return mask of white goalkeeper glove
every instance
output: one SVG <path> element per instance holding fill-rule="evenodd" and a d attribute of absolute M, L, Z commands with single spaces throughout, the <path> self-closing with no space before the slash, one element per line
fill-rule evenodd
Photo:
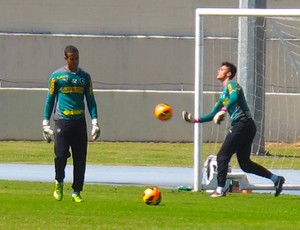
<path fill-rule="evenodd" d="M 220 111 L 214 116 L 213 120 L 215 124 L 219 124 L 224 120 L 226 112 L 227 112 L 227 108 L 225 107 L 224 107 L 220 110 L 222 111 Z"/>
<path fill-rule="evenodd" d="M 53 130 L 51 129 L 49 120 L 44 119 L 42 123 L 43 131 L 43 136 L 45 140 L 49 143 L 52 141 L 52 137 L 54 134 Z"/>
<path fill-rule="evenodd" d="M 100 135 L 100 127 L 99 127 L 97 119 L 92 119 L 92 126 L 91 135 L 93 140 L 95 141 Z"/>
<path fill-rule="evenodd" d="M 196 122 L 200 122 L 200 121 L 199 119 L 195 119 L 192 114 L 185 111 L 182 111 L 182 116 L 183 120 L 187 121 L 188 122 L 194 123 Z"/>

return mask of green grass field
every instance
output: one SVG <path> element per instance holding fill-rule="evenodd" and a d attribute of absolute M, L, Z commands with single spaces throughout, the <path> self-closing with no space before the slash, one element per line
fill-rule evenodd
<path fill-rule="evenodd" d="M 88 148 L 88 164 L 99 165 L 128 165 L 151 166 L 189 167 L 193 167 L 193 143 L 162 143 L 106 142 L 90 142 Z M 43 141 L 34 142 L 14 141 L 0 141 L 0 163 L 18 163 L 41 164 L 53 164 L 53 143 L 49 144 Z M 282 144 L 267 144 L 266 149 L 275 157 L 252 157 L 253 160 L 266 167 L 272 169 L 300 169 L 300 150 L 299 145 L 295 144 L 284 145 Z M 221 144 L 204 144 L 202 159 L 203 163 L 209 154 L 217 154 Z M 236 158 L 234 155 L 231 164 L 237 167 Z"/>
<path fill-rule="evenodd" d="M 0 194 L 1 198 L 0 215 L 0 229 L 122 229 L 126 230 L 132 229 L 240 229 L 298 229 L 300 222 L 299 213 L 300 197 L 290 195 L 282 195 L 276 198 L 271 194 L 230 194 L 226 197 L 218 198 L 209 198 L 206 193 L 198 192 L 180 192 L 168 189 L 162 189 L 162 202 L 157 206 L 148 206 L 143 203 L 141 197 L 144 187 L 86 185 L 84 193 L 85 203 L 75 203 L 70 200 L 70 185 L 66 183 L 65 198 L 59 202 L 52 198 L 53 184 L 41 183 L 0 181 Z"/>
<path fill-rule="evenodd" d="M 274 194 L 244 194 L 230 193 L 227 197 L 217 198 L 211 198 L 204 192 L 182 192 L 175 190 L 161 188 L 162 194 L 162 202 L 157 206 L 148 206 L 143 203 L 141 197 L 143 190 L 147 187 L 121 186 L 85 185 L 83 196 L 85 203 L 75 203 L 71 201 L 71 184 L 65 184 L 65 196 L 62 202 L 55 201 L 52 196 L 54 183 L 22 182 L 0 180 L 0 195 L 1 199 L 0 212 L 0 229 L 127 229 L 239 229 L 298 229 L 300 222 L 299 213 L 300 197 L 293 195 L 281 195 L 275 199 Z M 193 167 L 193 144 L 167 143 L 113 143 L 99 142 L 89 144 L 89 151 L 88 164 L 99 165 L 137 165 Z M 42 142 L 0 142 L 0 163 L 53 164 L 53 145 Z M 274 168 L 289 168 L 292 164 L 297 170 L 299 165 L 298 158 L 284 157 L 253 157 L 254 160 Z M 297 155 L 299 151 L 297 146 L 292 145 L 288 150 L 285 146 L 281 151 L 280 146 L 269 146 L 271 152 L 277 152 L 283 155 Z M 219 147 L 210 144 L 205 146 L 203 158 Z"/>

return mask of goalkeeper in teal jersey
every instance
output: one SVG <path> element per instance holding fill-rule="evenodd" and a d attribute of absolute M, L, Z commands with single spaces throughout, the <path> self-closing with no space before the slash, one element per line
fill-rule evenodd
<path fill-rule="evenodd" d="M 232 80 L 236 73 L 236 66 L 228 62 L 223 62 L 217 73 L 217 79 L 222 82 L 223 90 L 218 101 L 213 108 L 211 112 L 198 118 L 194 118 L 192 114 L 184 111 L 182 113 L 183 118 L 185 121 L 194 123 L 197 122 L 202 123 L 214 120 L 214 123 L 220 124 L 223 120 L 227 111 L 231 117 L 231 127 L 226 137 L 222 146 L 217 155 L 217 180 L 218 186 L 215 191 L 211 194 L 211 197 L 221 197 L 226 195 L 224 188 L 225 186 L 229 162 L 235 152 L 240 166 L 243 171 L 270 179 L 274 182 L 275 192 L 276 198 L 282 192 L 282 188 L 285 181 L 284 177 L 273 174 L 262 166 L 250 160 L 251 149 L 252 143 L 256 133 L 256 126 L 251 116 L 250 110 L 248 106 L 244 95 L 243 90 L 239 84 Z"/>
<path fill-rule="evenodd" d="M 66 66 L 60 68 L 52 73 L 50 77 L 49 84 L 48 93 L 46 98 L 43 124 L 43 136 L 47 142 L 51 142 L 54 135 L 55 171 L 55 182 L 54 198 L 59 201 L 63 199 L 63 190 L 65 174 L 65 168 L 67 163 L 67 159 L 72 155 L 73 161 L 73 182 L 72 186 L 73 190 L 72 197 L 73 201 L 78 202 L 82 202 L 83 200 L 80 194 L 83 188 L 86 165 L 87 147 L 88 140 L 87 133 L 87 128 L 85 116 L 85 106 L 84 99 L 86 99 L 87 105 L 92 121 L 92 139 L 95 140 L 100 136 L 100 128 L 97 119 L 97 107 L 93 92 L 92 83 L 90 75 L 78 67 L 79 63 L 79 53 L 77 48 L 73 46 L 67 46 L 65 49 L 65 54 Z M 51 128 L 50 120 L 52 113 L 55 124 L 53 131 Z"/>

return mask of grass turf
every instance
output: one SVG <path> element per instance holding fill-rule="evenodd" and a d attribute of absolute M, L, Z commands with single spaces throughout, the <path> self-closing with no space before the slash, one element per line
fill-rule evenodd
<path fill-rule="evenodd" d="M 77 204 L 71 201 L 71 185 L 66 183 L 64 200 L 60 202 L 55 201 L 52 196 L 54 183 L 21 182 L 11 181 L 0 181 L 0 195 L 1 199 L 0 212 L 0 229 L 122 229 L 240 229 L 297 229 L 300 223 L 299 210 L 300 201 L 299 196 L 287 195 L 280 195 L 277 199 L 271 194 L 230 194 L 225 198 L 211 198 L 202 192 L 181 192 L 169 189 L 161 189 L 163 198 L 161 204 L 157 206 L 147 206 L 142 202 L 141 195 L 145 187 L 115 186 L 86 185 L 83 193 L 84 203 Z M 193 145 L 189 143 L 141 143 L 97 142 L 89 144 L 88 164 L 101 165 L 138 165 L 161 166 L 193 167 Z M 48 144 L 44 142 L 11 142 L 1 141 L 0 146 L 0 163 L 53 164 L 53 144 Z M 268 145 L 268 150 L 272 153 L 276 153 L 275 157 L 252 157 L 253 160 L 258 162 L 269 168 L 290 169 L 300 169 L 298 145 Z M 202 158 L 203 162 L 208 154 L 216 153 L 221 144 L 205 144 Z M 237 164 L 234 156 L 232 165 Z"/>
<path fill-rule="evenodd" d="M 184 167 L 193 167 L 193 143 L 159 143 L 113 142 L 90 142 L 88 146 L 88 156 L 87 163 L 97 165 L 122 165 L 157 166 Z M 18 163 L 41 164 L 53 164 L 53 143 L 49 144 L 43 141 L 0 141 L 0 163 Z M 276 144 L 268 143 L 266 146 L 268 151 L 275 156 L 262 157 L 252 156 L 251 159 L 269 169 L 300 169 L 300 150 L 298 144 Z M 209 154 L 217 154 L 221 144 L 204 144 L 202 160 L 204 162 Z M 235 155 L 232 159 L 231 164 L 234 168 L 238 167 Z"/>
<path fill-rule="evenodd" d="M 297 229 L 300 223 L 299 211 L 300 200 L 298 196 L 288 195 L 282 195 L 276 198 L 271 194 L 229 194 L 228 197 L 214 198 L 208 197 L 206 193 L 183 192 L 167 189 L 162 189 L 162 202 L 157 206 L 148 206 L 142 202 L 141 195 L 145 187 L 118 186 L 86 185 L 83 193 L 84 203 L 75 203 L 71 201 L 71 193 L 70 184 L 65 184 L 65 198 L 59 202 L 52 198 L 53 184 L 48 183 L 26 182 L 0 181 L 0 194 L 1 198 L 0 215 L 0 229 L 127 229 L 234 229 Z"/>

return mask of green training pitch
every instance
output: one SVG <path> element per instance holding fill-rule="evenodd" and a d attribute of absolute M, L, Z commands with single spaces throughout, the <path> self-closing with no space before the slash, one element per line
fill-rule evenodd
<path fill-rule="evenodd" d="M 65 184 L 65 195 L 62 201 L 53 200 L 52 194 L 54 185 L 49 183 L 5 181 L 1 180 L 0 187 L 1 204 L 0 209 L 0 229 L 99 229 L 103 230 L 108 229 L 149 229 L 220 229 L 240 230 L 247 229 L 297 229 L 300 224 L 299 211 L 300 201 L 299 196 L 287 195 L 282 195 L 276 198 L 271 194 L 230 194 L 226 197 L 212 198 L 202 192 L 188 192 L 166 189 L 162 189 L 162 202 L 157 206 L 148 206 L 142 202 L 142 193 L 145 187 L 118 186 L 86 185 L 82 195 L 86 202 L 80 203 L 71 202 L 71 184 Z"/>
<path fill-rule="evenodd" d="M 159 166 L 182 167 L 193 167 L 193 143 L 160 143 L 122 142 L 90 142 L 88 146 L 88 156 L 87 163 L 95 165 L 124 165 L 147 166 Z M 17 163 L 40 164 L 53 164 L 53 143 L 48 144 L 44 141 L 0 141 L 0 163 Z M 298 144 L 276 144 L 269 143 L 266 147 L 268 151 L 274 155 L 266 157 L 250 157 L 255 161 L 269 169 L 300 169 L 300 152 Z M 203 148 L 203 152 L 202 161 L 204 162 L 209 154 L 216 155 L 220 147 L 220 144 L 206 143 Z M 230 164 L 235 168 L 238 167 L 236 157 L 234 155 Z"/>
<path fill-rule="evenodd" d="M 203 192 L 184 192 L 168 189 L 162 189 L 162 202 L 157 206 L 147 206 L 142 201 L 142 193 L 146 187 L 86 185 L 82 195 L 86 202 L 77 204 L 71 201 L 71 184 L 65 184 L 65 196 L 62 202 L 55 201 L 52 196 L 54 183 L 21 182 L 0 180 L 0 195 L 1 199 L 0 212 L 0 229 L 92 229 L 122 229 L 126 230 L 137 229 L 222 229 L 238 230 L 249 229 L 298 229 L 300 223 L 299 212 L 300 200 L 299 196 L 289 195 L 281 195 L 275 199 L 274 194 L 241 194 L 231 193 L 226 197 L 212 198 Z M 193 145 L 189 143 L 157 143 L 98 142 L 88 144 L 88 164 L 99 165 L 132 165 L 193 167 Z M 49 144 L 43 142 L 1 141 L 0 146 L 0 163 L 53 164 L 53 143 Z M 272 153 L 278 153 L 279 157 L 251 157 L 256 161 L 268 168 L 289 169 L 299 169 L 300 165 L 298 145 L 283 146 L 269 144 L 267 149 Z M 221 144 L 204 144 L 203 162 L 209 154 L 217 152 Z M 234 156 L 232 165 L 237 164 Z"/>

